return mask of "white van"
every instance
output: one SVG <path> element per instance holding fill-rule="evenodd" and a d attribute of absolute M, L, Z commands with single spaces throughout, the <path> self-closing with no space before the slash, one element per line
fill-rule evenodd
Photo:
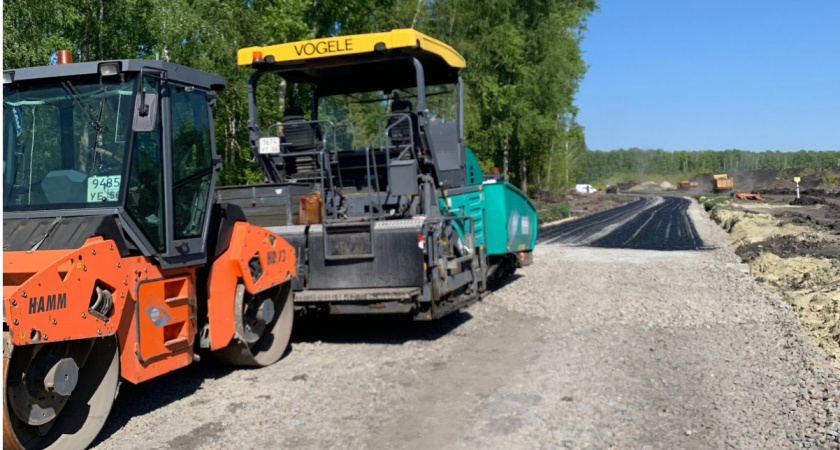
<path fill-rule="evenodd" d="M 576 184 L 575 188 L 578 193 L 591 194 L 595 194 L 599 191 L 591 185 L 589 184 Z"/>

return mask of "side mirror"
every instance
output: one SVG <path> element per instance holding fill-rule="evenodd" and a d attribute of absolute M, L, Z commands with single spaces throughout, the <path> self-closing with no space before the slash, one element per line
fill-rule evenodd
<path fill-rule="evenodd" d="M 158 98 L 158 94 L 150 92 L 141 92 L 136 95 L 135 108 L 132 130 L 136 132 L 149 132 L 154 131 L 156 123 L 157 106 Z"/>

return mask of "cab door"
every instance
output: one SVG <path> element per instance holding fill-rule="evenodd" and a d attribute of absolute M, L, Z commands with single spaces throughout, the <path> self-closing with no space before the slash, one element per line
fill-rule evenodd
<path fill-rule="evenodd" d="M 215 183 L 215 175 L 221 164 L 216 154 L 213 129 L 214 125 L 211 110 L 215 95 L 195 88 L 169 82 L 163 100 L 165 123 L 164 127 L 165 139 L 164 158 L 167 162 L 164 172 L 164 184 L 170 187 L 167 191 L 167 216 L 173 218 L 166 223 L 168 243 L 166 253 L 160 257 L 163 268 L 202 264 L 206 263 L 206 240 L 209 214 Z"/>

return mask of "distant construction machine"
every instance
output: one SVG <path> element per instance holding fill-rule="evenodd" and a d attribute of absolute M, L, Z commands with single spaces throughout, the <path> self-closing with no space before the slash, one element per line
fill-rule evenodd
<path fill-rule="evenodd" d="M 680 190 L 688 190 L 695 189 L 699 186 L 698 182 L 685 180 L 683 181 L 679 181 L 677 184 L 677 189 Z"/>
<path fill-rule="evenodd" d="M 59 65 L 3 71 L 3 448 L 8 449 L 42 448 L 68 450 L 85 448 L 95 439 L 109 415 L 120 379 L 137 384 L 198 361 L 197 348 L 216 352 L 222 360 L 239 365 L 264 366 L 278 361 L 288 346 L 294 312 L 290 284 L 296 274 L 295 249 L 274 233 L 248 223 L 238 207 L 213 203 L 212 194 L 220 164 L 215 148 L 213 113 L 217 91 L 226 84 L 222 77 L 162 61 L 117 60 L 71 64 L 68 51 L 59 52 Z"/>
<path fill-rule="evenodd" d="M 728 175 L 724 173 L 719 174 L 713 174 L 713 189 L 715 193 L 727 193 L 731 192 L 734 186 L 733 179 L 728 177 Z"/>
<path fill-rule="evenodd" d="M 616 184 L 618 192 L 619 191 L 626 191 L 632 188 L 638 184 L 635 180 L 632 180 L 628 182 L 621 182 Z"/>
<path fill-rule="evenodd" d="M 763 200 L 763 198 L 760 193 L 756 192 L 750 192 L 752 193 L 744 192 L 737 192 L 736 194 L 735 192 L 735 197 L 742 200 L 754 200 L 759 201 Z"/>

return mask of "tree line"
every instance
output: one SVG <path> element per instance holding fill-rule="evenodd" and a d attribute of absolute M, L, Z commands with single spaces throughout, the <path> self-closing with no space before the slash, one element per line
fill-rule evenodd
<path fill-rule="evenodd" d="M 474 149 L 484 169 L 507 166 L 509 177 L 523 188 L 560 189 L 574 183 L 586 170 L 587 161 L 583 128 L 575 120 L 578 111 L 573 102 L 586 68 L 580 49 L 588 17 L 598 8 L 597 0 L 361 0 L 332 1 L 304 0 L 43 0 L 28 2 L 4 0 L 3 29 L 3 69 L 48 65 L 58 49 L 71 49 L 77 62 L 126 58 L 163 59 L 222 75 L 229 83 L 220 95 L 216 110 L 217 143 L 225 167 L 219 179 L 222 184 L 260 183 L 262 179 L 248 148 L 246 84 L 250 70 L 236 66 L 236 52 L 239 48 L 330 36 L 414 28 L 450 44 L 466 58 L 465 82 L 467 143 Z M 261 116 L 279 117 L 275 101 L 260 105 Z"/>
<path fill-rule="evenodd" d="M 579 178 L 588 182 L 599 180 L 611 182 L 643 178 L 650 175 L 668 178 L 687 179 L 699 173 L 720 173 L 753 170 L 780 170 L 809 167 L 813 168 L 840 167 L 840 151 L 821 151 L 801 150 L 797 152 L 787 152 L 775 151 L 755 152 L 733 149 L 722 151 L 709 150 L 697 151 L 685 151 L 645 150 L 637 148 L 631 148 L 608 151 L 587 151 L 585 157 L 584 169 Z"/>

